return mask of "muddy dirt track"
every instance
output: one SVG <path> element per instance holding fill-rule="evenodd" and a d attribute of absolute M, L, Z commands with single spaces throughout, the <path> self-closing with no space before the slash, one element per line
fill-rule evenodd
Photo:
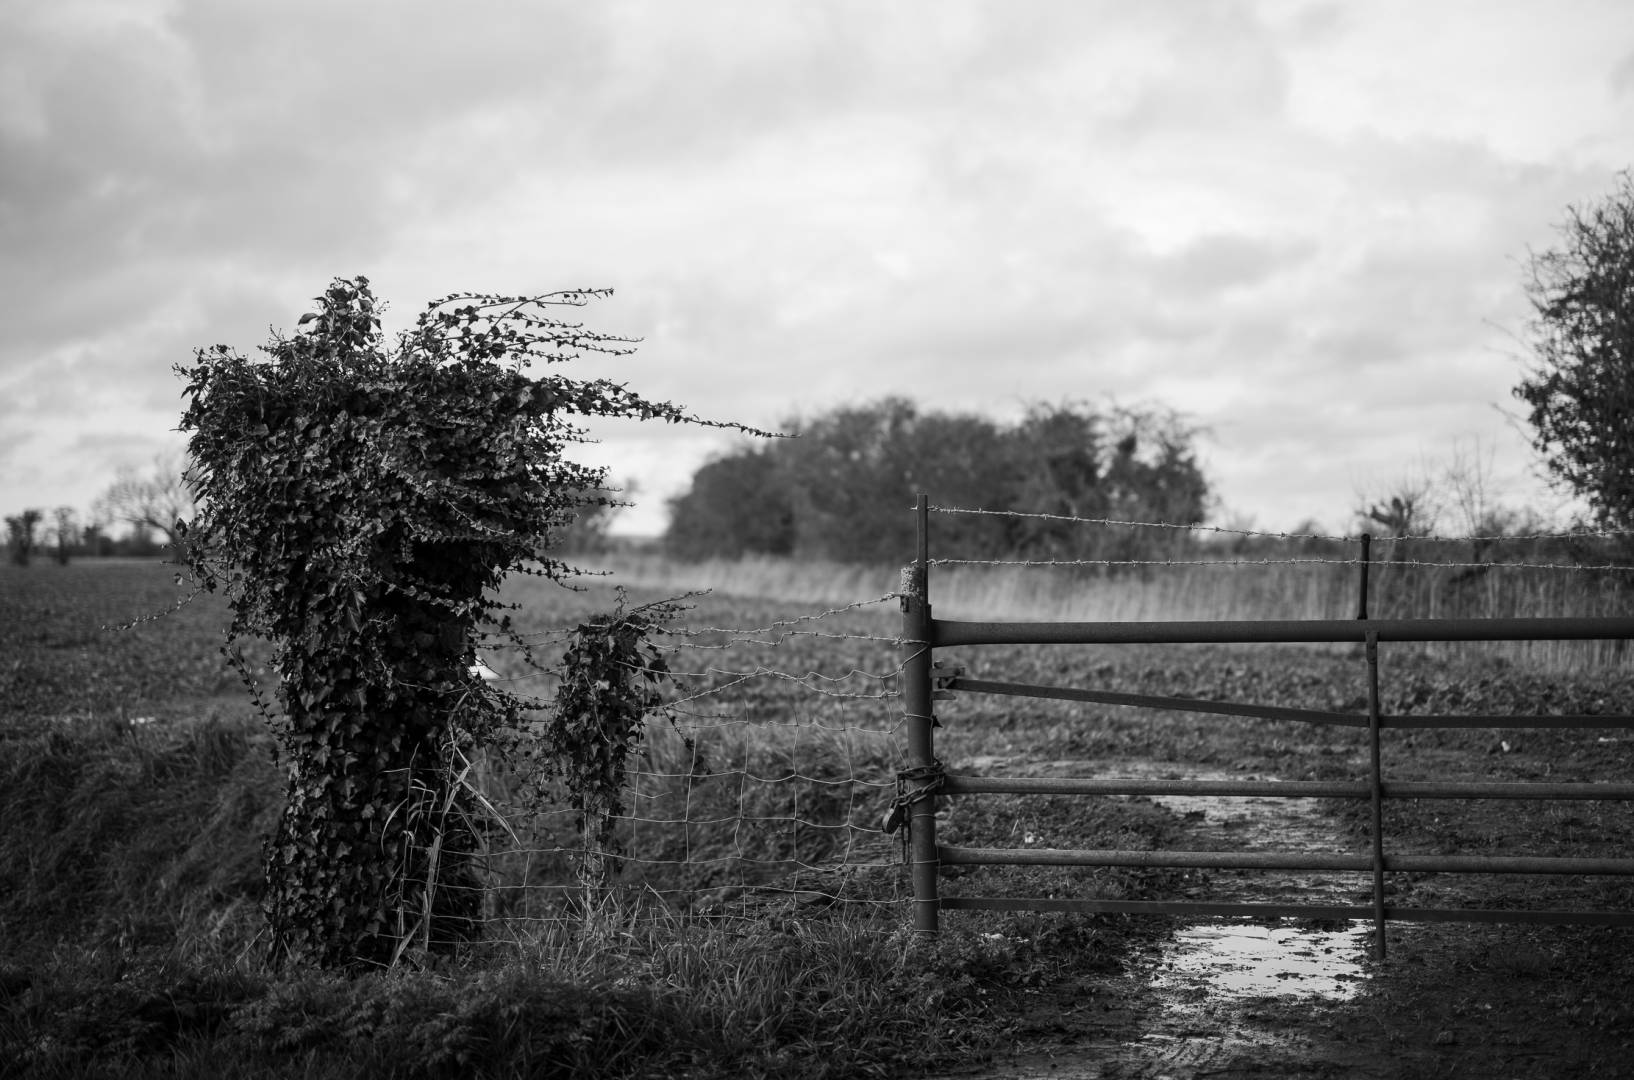
<path fill-rule="evenodd" d="M 949 1080 L 1036 1080 L 1042 1078 L 1345 1078 L 1634 1077 L 1634 1029 L 1627 1024 L 1629 957 L 1634 938 L 1626 929 L 1389 923 L 1386 962 L 1375 961 L 1372 923 L 1215 919 L 1177 923 L 1128 955 L 1118 971 L 1070 987 L 1039 990 L 1024 1004 L 1009 1047 L 989 1061 L 940 1073 Z M 1356 850 L 1351 829 L 1309 799 L 1160 797 L 1152 799 L 1178 818 L 1177 847 L 1323 851 Z M 1370 884 L 1364 875 L 1260 873 L 1180 876 L 1171 898 L 1272 900 L 1313 904 L 1366 902 Z M 988 756 L 962 763 L 958 771 L 986 774 L 1232 779 L 1277 777 L 1152 761 L 1019 763 Z M 958 810 L 955 806 L 944 815 L 956 830 Z"/>

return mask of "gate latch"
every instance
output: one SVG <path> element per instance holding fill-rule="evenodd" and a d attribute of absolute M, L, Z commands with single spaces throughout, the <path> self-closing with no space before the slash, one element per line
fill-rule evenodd
<path fill-rule="evenodd" d="M 964 674 L 964 665 L 949 664 L 939 661 L 933 661 L 931 675 L 932 692 L 931 696 L 932 700 L 952 700 L 955 696 L 955 684 L 958 678 Z"/>

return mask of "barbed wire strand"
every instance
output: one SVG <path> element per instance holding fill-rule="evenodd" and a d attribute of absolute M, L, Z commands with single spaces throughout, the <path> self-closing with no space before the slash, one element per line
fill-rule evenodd
<path fill-rule="evenodd" d="M 928 560 L 928 565 L 1099 567 L 1123 566 L 1136 567 L 1316 565 L 1359 566 L 1365 561 L 1358 558 L 1295 557 L 1275 559 L 1063 559 L 1042 560 L 1022 559 L 967 559 L 935 558 Z M 1634 565 L 1437 561 L 1390 559 L 1366 561 L 1373 568 L 1410 567 L 1454 569 L 1505 569 L 1583 572 L 1634 572 Z"/>
<path fill-rule="evenodd" d="M 739 643 L 777 645 L 785 638 L 805 636 L 815 638 L 899 644 L 898 638 L 886 635 L 807 630 L 788 630 L 775 640 L 770 641 L 756 636 L 772 634 L 782 628 L 800 625 L 899 599 L 901 593 L 891 592 L 879 597 L 857 601 L 821 612 L 773 622 L 762 627 L 738 628 L 708 626 L 696 627 L 653 627 L 655 633 L 688 638 L 719 634 L 732 635 L 726 642 L 705 644 L 688 642 L 660 645 L 663 649 L 676 650 L 684 648 L 723 649 Z M 555 628 L 519 634 L 513 639 L 505 635 L 485 632 L 483 647 L 489 649 L 539 647 L 554 638 L 564 639 L 578 632 L 578 627 L 568 628 Z"/>
<path fill-rule="evenodd" d="M 1059 521 L 1092 525 L 1180 530 L 1283 540 L 1310 540 L 1349 543 L 1358 543 L 1361 535 L 1337 535 L 1314 533 L 1278 532 L 1184 523 L 1139 521 L 1047 513 L 931 505 L 926 509 L 934 513 L 977 515 Z M 1592 538 L 1609 538 L 1634 535 L 1634 530 L 1611 530 L 1607 529 L 1507 535 L 1442 536 L 1433 534 L 1420 536 L 1373 536 L 1372 543 L 1438 542 L 1442 543 L 1558 540 Z"/>

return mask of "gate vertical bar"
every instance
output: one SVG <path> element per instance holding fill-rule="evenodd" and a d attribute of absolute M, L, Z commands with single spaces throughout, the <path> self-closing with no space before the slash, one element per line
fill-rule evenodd
<path fill-rule="evenodd" d="M 908 746 L 908 766 L 913 790 L 901 793 L 910 800 L 907 819 L 910 872 L 914 896 L 914 928 L 917 933 L 934 936 L 938 931 L 939 899 L 937 894 L 939 869 L 935 831 L 935 801 L 932 793 L 937 785 L 937 768 L 934 750 L 933 713 L 931 608 L 928 593 L 928 510 L 926 496 L 920 492 L 916 503 L 917 547 L 915 561 L 905 570 L 902 593 L 902 690 Z"/>
<path fill-rule="evenodd" d="M 1384 890 L 1383 802 L 1380 705 L 1378 662 L 1378 634 L 1369 631 L 1366 635 L 1366 657 L 1368 669 L 1368 698 L 1371 787 L 1371 812 L 1373 899 L 1375 926 L 1375 958 L 1382 962 L 1386 957 Z"/>
<path fill-rule="evenodd" d="M 1386 948 L 1384 907 L 1382 783 L 1382 766 L 1378 668 L 1378 635 L 1369 631 L 1365 636 L 1365 656 L 1368 669 L 1368 693 L 1373 901 L 1375 928 L 1375 956 L 1380 961 L 1384 961 Z M 1371 534 L 1364 531 L 1360 538 L 1358 620 L 1367 621 L 1370 584 Z"/>

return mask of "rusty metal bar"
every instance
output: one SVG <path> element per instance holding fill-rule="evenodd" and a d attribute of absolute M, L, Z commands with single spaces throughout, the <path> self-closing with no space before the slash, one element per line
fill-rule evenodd
<path fill-rule="evenodd" d="M 1572 729 L 1579 728 L 1634 729 L 1634 715 L 1565 714 L 1561 715 L 1423 715 L 1407 716 L 1386 714 L 1380 717 L 1381 726 L 1387 729 L 1483 728 Z"/>
<path fill-rule="evenodd" d="M 1135 850 L 971 848 L 941 845 L 938 849 L 938 858 L 945 865 L 1115 866 L 1132 866 L 1161 868 L 1266 869 L 1347 872 L 1367 872 L 1373 867 L 1370 857 L 1363 855 L 1298 852 L 1278 852 Z"/>
<path fill-rule="evenodd" d="M 934 726 L 931 647 L 930 638 L 931 611 L 928 594 L 928 515 L 926 495 L 920 493 L 916 504 L 917 546 L 915 562 L 906 570 L 901 606 L 902 614 L 901 687 L 908 746 L 908 762 L 915 790 L 903 793 L 910 799 L 906 822 L 911 879 L 914 893 L 914 926 L 917 933 L 934 936 L 938 929 L 938 871 L 934 798 L 927 792 L 913 797 L 935 783 Z"/>
<path fill-rule="evenodd" d="M 1386 855 L 1385 866 L 1388 871 L 1469 874 L 1491 873 L 1498 874 L 1591 875 L 1624 876 L 1634 875 L 1634 860 L 1623 859 L 1526 856 L 1394 855 Z"/>
<path fill-rule="evenodd" d="M 1371 788 L 1366 781 L 1261 781 L 1100 778 L 982 777 L 950 774 L 944 777 L 943 791 L 950 795 L 1002 794 L 1035 795 L 1136 796 L 1216 796 L 1369 799 Z M 1634 784 L 1596 783 L 1484 783 L 1384 781 L 1381 788 L 1385 799 L 1465 799 L 1634 801 Z"/>
<path fill-rule="evenodd" d="M 1387 620 L 1313 620 L 1110 622 L 1028 622 L 932 620 L 930 642 L 936 648 L 977 645 L 1084 644 L 1289 643 L 1364 643 L 1369 632 L 1386 642 L 1634 639 L 1634 619 L 1613 617 L 1588 618 L 1399 619 Z"/>
<path fill-rule="evenodd" d="M 942 900 L 943 910 L 978 910 L 1142 914 L 1169 914 L 1203 916 L 1243 916 L 1372 921 L 1374 913 L 1371 906 L 1327 906 L 1294 904 L 1181 901 L 1145 901 L 1031 897 L 1027 898 L 947 897 Z M 1386 907 L 1386 917 L 1389 921 L 1528 923 L 1545 924 L 1634 926 L 1634 912 L 1536 910 L 1514 909 L 1459 909 Z"/>
<path fill-rule="evenodd" d="M 946 680 L 945 689 L 963 692 L 1074 701 L 1175 711 L 1295 721 L 1334 726 L 1367 727 L 1369 718 L 1361 714 L 1233 703 L 1191 698 L 1144 695 L 969 678 L 958 676 Z M 1380 726 L 1390 729 L 1471 728 L 1581 728 L 1634 729 L 1634 715 L 1571 714 L 1567 715 L 1406 715 L 1380 714 Z"/>
<path fill-rule="evenodd" d="M 1376 863 L 1373 854 L 1291 852 L 1098 850 L 1094 849 L 1011 849 L 938 846 L 937 859 L 944 865 L 1123 866 L 1166 868 L 1259 869 L 1373 873 Z M 1509 856 L 1403 855 L 1387 854 L 1383 860 L 1383 870 L 1393 872 L 1634 876 L 1634 859 Z"/>
<path fill-rule="evenodd" d="M 1479 783 L 1391 781 L 1386 779 L 1382 784 L 1385 799 L 1512 799 L 1621 801 L 1634 799 L 1634 784 L 1614 783 Z"/>
<path fill-rule="evenodd" d="M 944 791 L 951 795 L 998 794 L 1050 795 L 1237 796 L 1366 798 L 1367 787 L 1360 782 L 1270 781 L 1222 781 L 1092 778 L 981 777 L 949 774 L 944 779 Z M 1634 785 L 1630 785 L 1630 797 L 1634 799 Z"/>
<path fill-rule="evenodd" d="M 1175 914 L 1201 916 L 1230 916 L 1245 915 L 1316 919 L 1371 919 L 1371 907 L 1207 901 L 1143 901 L 1064 898 L 946 897 L 942 901 L 943 910 L 978 910 L 1142 914 Z"/>
<path fill-rule="evenodd" d="M 1357 714 L 1268 706 L 1245 705 L 1197 699 L 1165 697 L 1036 685 L 959 677 L 948 682 L 948 690 L 1053 699 L 1246 717 L 1291 720 L 1339 726 L 1365 726 L 1365 718 Z"/>

